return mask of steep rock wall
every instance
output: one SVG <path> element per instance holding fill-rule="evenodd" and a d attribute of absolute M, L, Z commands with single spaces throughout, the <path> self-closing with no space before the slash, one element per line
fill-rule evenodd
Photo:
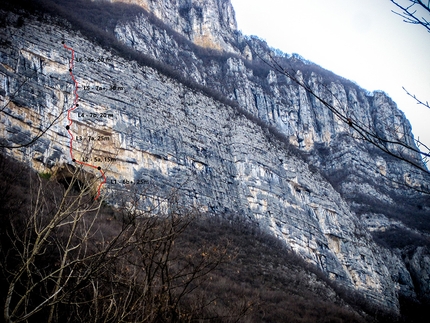
<path fill-rule="evenodd" d="M 217 1 L 219 0 L 164 0 L 160 1 L 144 0 L 114 0 L 111 2 L 117 2 L 132 3 L 140 6 L 160 19 L 174 30 L 183 35 L 196 44 L 200 46 L 221 50 L 232 51 L 233 49 L 230 44 L 232 39 L 232 33 L 237 30 L 237 25 L 233 8 L 231 2 L 227 0 Z"/>
<path fill-rule="evenodd" d="M 106 172 L 109 180 L 102 192 L 109 202 L 115 203 L 117 197 L 132 190 L 156 196 L 160 199 L 172 189 L 180 189 L 182 201 L 214 214 L 234 213 L 258 222 L 261 227 L 270 231 L 303 257 L 321 268 L 331 277 L 359 290 L 375 302 L 391 310 L 398 311 L 398 290 L 413 290 L 410 274 L 397 258 L 375 244 L 341 197 L 321 176 L 310 171 L 305 162 L 290 152 L 288 148 L 254 123 L 240 115 L 234 110 L 147 67 L 142 67 L 106 52 L 78 35 L 50 24 L 30 20 L 20 29 L 10 27 L 2 37 L 11 39 L 9 46 L 2 45 L 0 54 L 1 100 L 6 106 L 0 122 L 0 134 L 7 145 L 23 144 L 43 130 L 49 122 L 59 118 L 40 140 L 33 145 L 6 151 L 16 158 L 27 162 L 40 171 L 49 171 L 61 164 L 72 164 L 69 153 L 69 139 L 66 129 L 66 113 L 73 101 L 74 86 L 68 73 L 70 54 L 61 44 L 62 39 L 75 50 L 77 62 L 73 72 L 79 84 L 80 107 L 71 115 L 74 122 L 72 132 L 84 138 L 75 147 L 75 155 L 84 158 L 108 157 L 112 160 L 97 162 Z M 109 139 L 102 142 L 84 139 L 100 135 Z"/>
<path fill-rule="evenodd" d="M 284 75 L 270 71 L 267 65 L 261 63 L 261 57 L 270 62 L 270 55 L 296 70 L 296 76 L 310 86 L 316 95 L 321 97 L 383 140 L 400 142 L 415 148 L 411 127 L 405 116 L 385 93 L 378 91 L 370 94 L 357 85 L 296 56 L 285 58 L 284 54 L 271 49 L 259 39 L 245 37 L 238 33 L 232 33 L 234 53 L 217 54 L 193 48 L 176 39 L 174 35 L 161 28 L 149 28 L 149 20 L 143 15 L 134 20 L 118 25 L 115 32 L 118 39 L 132 48 L 163 61 L 197 82 L 218 90 L 231 99 L 237 101 L 241 107 L 260 119 L 275 127 L 293 144 L 308 154 L 312 165 L 319 169 L 346 199 L 357 214 L 379 218 L 378 212 L 390 218 L 400 219 L 405 210 L 395 210 L 391 207 L 394 200 L 401 200 L 402 205 L 410 205 L 411 218 L 420 218 L 430 211 L 430 206 L 418 191 L 428 191 L 430 179 L 428 174 L 419 171 L 411 165 L 391 157 L 362 139 L 349 125 L 338 118 L 311 95 Z M 402 151 L 401 145 L 387 144 L 387 148 L 419 163 L 420 156 Z M 428 233 L 430 228 L 420 227 Z"/>

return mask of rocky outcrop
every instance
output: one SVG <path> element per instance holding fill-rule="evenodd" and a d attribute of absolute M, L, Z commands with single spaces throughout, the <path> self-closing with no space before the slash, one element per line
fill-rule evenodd
<path fill-rule="evenodd" d="M 76 60 L 73 72 L 79 85 L 79 108 L 72 112 L 72 132 L 79 138 L 74 145 L 75 155 L 102 167 L 108 177 L 102 192 L 105 199 L 115 204 L 121 194 L 134 190 L 148 197 L 141 206 L 161 201 L 173 190 L 180 191 L 181 201 L 213 214 L 233 213 L 258 223 L 263 228 L 271 232 L 304 258 L 324 270 L 329 277 L 359 290 L 373 302 L 395 312 L 399 311 L 398 294 L 415 296 L 414 279 L 429 264 L 415 260 L 408 268 L 399 254 L 377 245 L 359 216 L 365 214 L 369 219 L 378 213 L 373 209 L 362 211 L 365 202 L 354 198 L 361 194 L 365 201 L 371 198 L 389 205 L 395 204 L 393 191 L 405 192 L 400 188 L 387 185 L 386 174 L 400 183 L 405 181 L 405 175 L 419 187 L 426 181 L 406 166 L 377 153 L 355 138 L 350 128 L 327 111 L 314 99 L 284 76 L 269 71 L 258 63 L 253 53 L 263 45 L 259 40 L 246 38 L 235 32 L 234 17 L 230 2 L 213 0 L 198 10 L 199 1 L 143 1 L 139 3 L 196 44 L 226 50 L 230 53 L 216 53 L 192 46 L 170 30 L 152 24 L 144 14 L 132 21 L 118 25 L 115 31 L 116 37 L 125 44 L 174 67 L 188 78 L 218 91 L 237 102 L 252 118 L 241 110 L 215 100 L 197 87 L 187 86 L 152 68 L 141 66 L 103 49 L 76 33 L 49 22 L 28 18 L 21 28 L 10 26 L 0 32 L 3 41 L 0 50 L 0 97 L 5 107 L 0 122 L 2 145 L 20 146 L 47 129 L 46 133 L 32 145 L 6 150 L 16 158 L 25 161 L 41 172 L 54 172 L 59 167 L 73 164 L 69 152 L 69 136 L 65 127 L 67 111 L 73 103 L 74 86 L 69 73 L 70 52 L 63 48 L 61 40 L 74 49 Z M 332 95 L 331 100 L 345 107 L 354 107 L 350 114 L 386 135 L 390 135 L 393 124 L 406 141 L 411 135 L 409 122 L 384 93 L 370 94 L 353 84 L 299 60 L 298 75 L 322 93 L 319 83 L 329 84 Z M 9 21 L 18 20 L 16 15 L 8 14 Z M 208 44 L 198 40 L 207 34 Z M 261 120 L 277 129 L 273 132 Z M 304 158 L 297 148 L 306 154 Z"/>
<path fill-rule="evenodd" d="M 196 44 L 203 47 L 221 50 L 230 51 L 234 48 L 231 46 L 233 33 L 237 30 L 237 25 L 233 8 L 231 2 L 226 0 L 221 1 L 215 0 L 188 0 L 184 1 L 174 0 L 150 1 L 152 0 L 115 0 L 111 2 L 119 2 L 132 3 L 140 6 L 157 17 L 174 30 L 183 35 Z"/>
<path fill-rule="evenodd" d="M 177 40 L 174 35 L 150 24 L 148 18 L 143 15 L 135 20 L 119 25 L 115 30 L 116 37 L 124 43 L 137 50 L 160 60 L 180 71 L 187 77 L 199 83 L 216 89 L 229 98 L 237 101 L 242 108 L 275 127 L 287 137 L 291 143 L 303 150 L 318 155 L 312 162 L 329 173 L 338 173 L 339 168 L 345 169 L 345 163 L 351 164 L 351 157 L 360 153 L 359 162 L 353 164 L 354 168 L 362 166 L 360 172 L 368 178 L 377 173 L 378 181 L 382 182 L 388 177 L 399 183 L 421 187 L 429 181 L 420 174 L 416 174 L 413 168 L 385 156 L 380 152 L 373 150 L 371 145 L 363 142 L 349 126 L 334 115 L 312 96 L 284 75 L 275 73 L 262 63 L 257 53 L 262 56 L 272 49 L 256 38 L 248 38 L 236 33 L 230 53 L 218 54 L 199 51 Z M 382 92 L 369 93 L 356 85 L 295 56 L 285 59 L 283 54 L 271 53 L 291 66 L 295 66 L 298 78 L 302 78 L 313 90 L 315 94 L 326 99 L 344 113 L 368 128 L 384 140 L 391 141 L 396 140 L 415 148 L 409 122 L 391 99 Z M 340 156 L 326 161 L 324 153 L 328 148 L 336 147 L 330 153 Z M 419 160 L 418 156 L 413 154 L 407 155 L 403 152 L 404 157 Z M 362 190 L 350 187 L 342 193 Z M 388 143 L 387 149 L 400 149 Z M 338 160 L 346 155 L 346 161 Z M 354 181 L 350 181 L 349 185 L 354 185 Z"/>
<path fill-rule="evenodd" d="M 430 253 L 427 247 L 419 247 L 415 249 L 406 249 L 403 255 L 408 268 L 414 281 L 416 285 L 417 293 L 419 293 L 421 297 L 427 301 L 430 301 L 430 287 L 428 283 L 430 280 Z"/>
<path fill-rule="evenodd" d="M 157 27 L 149 28 L 149 20 L 143 15 L 137 19 L 120 25 L 115 29 L 116 37 L 124 43 L 139 51 L 159 59 L 180 71 L 188 78 L 222 92 L 225 96 L 238 102 L 241 107 L 260 119 L 271 125 L 288 138 L 288 141 L 308 154 L 312 165 L 319 169 L 350 204 L 358 214 L 371 213 L 377 214 L 383 207 L 374 208 L 375 205 L 387 204 L 384 208 L 385 215 L 398 220 L 405 211 L 392 209 L 395 200 L 401 200 L 403 205 L 411 204 L 412 216 L 418 218 L 430 210 L 427 202 L 420 203 L 423 197 L 414 190 L 428 191 L 429 176 L 404 162 L 395 159 L 366 142 L 346 123 L 340 120 L 311 95 L 284 75 L 270 71 L 266 65 L 261 63 L 260 57 L 270 61 L 268 53 L 284 64 L 296 70 L 296 75 L 312 88 L 315 94 L 326 99 L 343 113 L 385 141 L 397 141 L 408 146 L 415 147 L 409 122 L 393 101 L 384 93 L 380 91 L 369 93 L 355 84 L 300 58 L 296 55 L 286 58 L 283 53 L 273 52 L 265 43 L 254 37 L 248 38 L 236 32 L 232 52 L 218 55 L 196 49 L 187 44 L 183 44 L 167 31 Z M 388 143 L 386 148 L 420 164 L 419 156 L 403 150 L 402 146 Z"/>

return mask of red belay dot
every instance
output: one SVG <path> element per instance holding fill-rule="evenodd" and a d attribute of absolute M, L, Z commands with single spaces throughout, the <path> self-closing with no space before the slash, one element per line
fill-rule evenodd
<path fill-rule="evenodd" d="M 75 77 L 72 72 L 74 64 L 74 58 L 75 54 L 73 49 L 67 46 L 64 41 L 62 41 L 63 47 L 67 50 L 71 51 L 71 59 L 69 63 L 69 69 L 71 76 L 73 82 L 75 87 L 73 92 L 75 97 L 73 103 L 72 107 L 67 111 L 67 119 L 69 123 L 66 128 L 70 136 L 70 148 L 69 150 L 72 161 L 79 164 L 83 166 L 90 167 L 99 171 L 102 177 L 102 181 L 99 185 L 97 190 L 97 194 L 94 200 L 97 200 L 100 196 L 100 192 L 102 185 L 106 183 L 107 180 L 105 174 L 102 170 L 100 166 L 97 166 L 80 161 L 76 160 L 73 156 L 73 145 L 74 137 L 70 130 L 70 126 L 71 126 L 73 122 L 71 118 L 71 112 L 79 106 L 78 102 L 79 98 L 78 93 L 78 83 Z"/>

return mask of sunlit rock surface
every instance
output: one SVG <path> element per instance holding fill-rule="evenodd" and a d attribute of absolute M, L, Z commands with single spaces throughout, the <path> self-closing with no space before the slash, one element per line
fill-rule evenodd
<path fill-rule="evenodd" d="M 114 205 L 120 196 L 134 190 L 145 194 L 158 202 L 173 191 L 178 191 L 182 202 L 213 214 L 233 213 L 258 223 L 262 228 L 271 232 L 304 258 L 322 269 L 330 277 L 357 289 L 374 302 L 396 312 L 399 308 L 399 294 L 415 297 L 417 293 L 428 295 L 429 291 L 425 284 L 430 268 L 426 248 L 412 250 L 407 261 L 403 259 L 400 250 L 387 250 L 373 241 L 370 231 L 380 231 L 394 225 L 404 226 L 400 220 L 389 220 L 390 214 L 371 208 L 368 204 L 396 205 L 398 195 L 414 195 L 401 186 L 408 181 L 419 187 L 426 185 L 425 179 L 408 166 L 389 158 L 356 138 L 348 125 L 342 122 L 302 89 L 282 75 L 262 72 L 251 66 L 261 42 L 238 34 L 230 1 L 213 0 L 206 4 L 191 0 L 185 9 L 176 1 L 139 1 L 139 5 L 148 10 L 202 49 L 221 49 L 229 53 L 204 61 L 187 42 L 178 43 L 178 36 L 153 24 L 143 15 L 117 26 L 114 33 L 122 43 L 174 67 L 189 79 L 220 92 L 259 119 L 273 126 L 284 135 L 281 140 L 233 107 L 224 104 L 149 67 L 144 67 L 106 51 L 74 32 L 50 23 L 28 19 L 24 26 L 1 31 L 1 37 L 11 42 L 0 47 L 0 98 L 6 107 L 0 121 L 0 136 L 7 147 L 25 144 L 53 124 L 35 144 L 16 149 L 6 149 L 7 153 L 41 171 L 54 173 L 64 165 L 72 165 L 66 115 L 74 100 L 74 86 L 68 69 L 72 53 L 63 47 L 62 41 L 75 50 L 76 58 L 73 73 L 79 85 L 79 108 L 72 112 L 72 132 L 78 137 L 74 144 L 74 154 L 80 160 L 87 159 L 106 171 L 107 180 L 101 195 Z M 378 130 L 382 136 L 391 136 L 392 126 L 399 130 L 399 138 L 411 143 L 411 127 L 404 116 L 383 92 L 369 93 L 350 82 L 316 69 L 310 73 L 298 70 L 296 75 L 310 84 L 318 94 L 320 83 L 326 83 L 333 95 L 328 100 L 343 107 L 354 107 L 349 113 L 365 124 Z M 429 210 L 424 201 L 420 210 Z M 396 181 L 386 180 L 388 174 Z"/>

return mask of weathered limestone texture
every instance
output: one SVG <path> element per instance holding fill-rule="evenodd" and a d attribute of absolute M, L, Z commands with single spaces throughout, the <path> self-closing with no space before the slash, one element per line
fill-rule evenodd
<path fill-rule="evenodd" d="M 279 238 L 305 259 L 321 268 L 328 276 L 360 291 L 369 299 L 395 312 L 399 311 L 398 293 L 415 297 L 415 288 L 410 271 L 419 282 L 421 294 L 430 293 L 420 278 L 427 279 L 429 270 L 428 251 L 418 249 L 406 266 L 399 253 L 381 247 L 374 242 L 368 229 L 381 228 L 386 215 L 369 211 L 362 223 L 356 212 L 361 203 L 349 200 L 359 193 L 386 203 L 395 203 L 388 190 L 382 190 L 375 183 L 383 183 L 387 173 L 404 180 L 405 174 L 420 187 L 425 179 L 411 173 L 410 168 L 373 152 L 367 145 L 354 138 L 350 129 L 301 89 L 287 79 L 272 72 L 262 76 L 246 64 L 255 58 L 252 51 L 261 44 L 256 39 L 247 39 L 238 33 L 231 2 L 222 0 L 200 1 L 136 1 L 197 45 L 227 51 L 229 55 L 205 62 L 190 50 L 183 49 L 170 32 L 151 25 L 144 15 L 115 29 L 117 39 L 133 48 L 177 67 L 187 78 L 217 90 L 238 102 L 239 106 L 282 132 L 286 139 L 283 143 L 265 128 L 247 118 L 234 107 L 226 105 L 155 70 L 124 59 L 102 49 L 79 34 L 53 24 L 29 19 L 21 28 L 10 27 L 0 32 L 10 43 L 0 45 L 0 100 L 6 107 L 0 118 L 0 137 L 7 146 L 23 145 L 53 124 L 35 144 L 16 149 L 6 149 L 7 153 L 30 164 L 37 171 L 50 172 L 73 163 L 70 157 L 66 115 L 74 100 L 74 87 L 68 70 L 71 53 L 63 48 L 62 41 L 75 50 L 76 59 L 73 73 L 79 85 L 79 108 L 72 112 L 72 131 L 76 136 L 73 153 L 81 160 L 87 159 L 105 170 L 108 180 L 102 191 L 103 197 L 113 205 L 122 193 L 134 190 L 162 198 L 174 189 L 179 190 L 183 202 L 215 215 L 233 213 L 255 222 Z M 391 100 L 381 92 L 371 94 L 340 78 L 328 82 L 335 102 L 354 108 L 353 114 L 388 136 L 391 130 L 387 123 L 401 129 L 406 141 L 412 135 L 409 123 Z M 306 75 L 299 70 L 297 74 L 318 89 L 325 76 L 316 71 Z M 297 153 L 298 148 L 307 154 L 306 159 Z M 344 178 L 332 179 L 343 172 Z M 373 178 L 365 183 L 362 178 Z"/>

